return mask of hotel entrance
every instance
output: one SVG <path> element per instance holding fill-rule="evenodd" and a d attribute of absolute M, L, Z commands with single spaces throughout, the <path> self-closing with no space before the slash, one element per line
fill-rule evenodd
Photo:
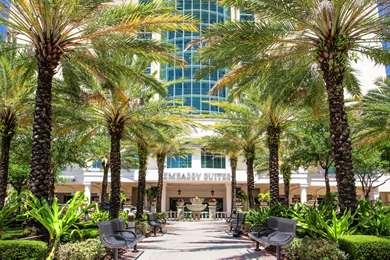
<path fill-rule="evenodd" d="M 230 186 L 229 182 L 225 183 L 211 184 L 207 183 L 203 184 L 197 184 L 167 183 L 166 190 L 165 203 L 165 207 L 166 211 L 177 211 L 177 202 L 180 198 L 186 204 L 191 204 L 191 199 L 197 197 L 201 199 L 207 206 L 204 211 L 208 211 L 208 203 L 211 198 L 214 198 L 216 201 L 216 212 L 226 212 L 230 210 L 231 203 L 227 202 L 231 200 L 231 198 L 227 192 L 230 193 Z M 186 206 L 184 210 L 188 210 Z"/>
<path fill-rule="evenodd" d="M 189 197 L 187 198 L 180 198 L 176 197 L 178 198 L 170 198 L 169 201 L 169 206 L 168 210 L 171 211 L 177 211 L 177 201 L 180 199 L 182 199 L 186 205 L 191 203 L 190 200 L 193 199 Z M 224 202 L 223 198 L 215 198 L 216 200 L 216 208 L 217 212 L 222 212 L 224 211 L 223 206 L 223 202 Z M 203 199 L 203 204 L 207 204 L 207 206 L 204 211 L 208 211 L 208 203 L 210 198 L 200 198 Z M 185 211 L 188 211 L 187 207 L 186 209 L 185 207 Z"/>

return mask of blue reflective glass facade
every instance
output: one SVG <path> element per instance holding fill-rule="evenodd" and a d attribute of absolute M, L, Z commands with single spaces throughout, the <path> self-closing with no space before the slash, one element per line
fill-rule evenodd
<path fill-rule="evenodd" d="M 386 17 L 388 19 L 390 19 L 390 2 L 385 0 L 381 0 L 383 1 L 379 1 L 378 7 L 380 15 L 382 15 Z M 390 65 L 389 63 L 386 67 L 386 71 L 387 77 L 390 77 Z M 390 50 L 390 42 L 384 42 L 383 44 L 384 48 Z M 390 29 L 388 28 L 386 28 L 386 32 L 384 33 L 390 34 Z"/>
<path fill-rule="evenodd" d="M 168 98 L 183 99 L 184 105 L 191 106 L 201 112 L 222 112 L 216 107 L 211 105 L 207 102 L 215 100 L 224 100 L 226 97 L 226 90 L 222 90 L 215 95 L 210 95 L 209 91 L 214 84 L 225 74 L 225 70 L 219 70 L 198 81 L 194 79 L 197 72 L 202 66 L 207 65 L 200 63 L 196 56 L 197 50 L 200 46 L 194 46 L 186 50 L 189 43 L 197 39 L 201 36 L 201 32 L 190 32 L 177 31 L 173 32 L 168 32 L 163 35 L 165 40 L 175 45 L 179 55 L 187 62 L 187 65 L 183 68 L 176 64 L 170 65 L 161 65 L 161 79 L 168 81 L 181 81 L 169 87 L 168 92 Z M 224 8 L 216 3 L 218 1 L 196 0 L 175 0 L 177 10 L 179 10 L 184 14 L 193 16 L 200 21 L 200 31 L 212 24 L 230 20 L 230 8 Z"/>
<path fill-rule="evenodd" d="M 7 34 L 7 30 L 6 26 L 2 25 L 0 25 L 0 40 L 4 40 L 6 38 Z M 0 3 L 4 4 L 8 6 L 10 2 L 10 0 L 0 0 Z M 7 16 L 7 12 L 3 11 L 1 13 L 0 11 L 0 16 L 6 17 Z"/>
<path fill-rule="evenodd" d="M 180 155 L 172 156 L 168 156 L 167 159 L 167 168 L 191 168 L 192 166 L 192 155 L 190 154 L 186 155 L 184 155 L 178 156 Z"/>
<path fill-rule="evenodd" d="M 201 153 L 201 167 L 204 168 L 215 168 L 222 169 L 226 168 L 226 161 L 225 156 L 221 154 L 211 153 L 204 150 L 202 150 Z"/>

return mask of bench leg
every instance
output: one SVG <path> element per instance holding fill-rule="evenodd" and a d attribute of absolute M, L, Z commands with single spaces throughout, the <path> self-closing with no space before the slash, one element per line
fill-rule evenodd
<path fill-rule="evenodd" d="M 260 248 L 260 243 L 258 242 L 256 242 L 256 246 L 255 251 L 261 251 Z"/>
<path fill-rule="evenodd" d="M 133 251 L 131 252 L 136 252 L 134 253 L 138 252 L 137 244 L 135 244 L 133 248 Z"/>
<path fill-rule="evenodd" d="M 118 260 L 118 248 L 115 248 L 113 249 L 114 253 L 114 260 Z"/>
<path fill-rule="evenodd" d="M 156 236 L 157 231 L 157 227 L 154 227 L 154 236 Z"/>
<path fill-rule="evenodd" d="M 277 246 L 276 249 L 277 260 L 281 260 L 281 247 L 279 246 Z"/>

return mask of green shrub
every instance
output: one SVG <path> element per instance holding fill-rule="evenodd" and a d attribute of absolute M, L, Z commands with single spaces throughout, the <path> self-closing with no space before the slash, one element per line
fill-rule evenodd
<path fill-rule="evenodd" d="M 345 236 L 339 240 L 339 244 L 340 248 L 348 254 L 350 259 L 357 260 L 379 260 L 390 259 L 390 239 L 367 235 L 351 235 Z"/>
<path fill-rule="evenodd" d="M 264 225 L 269 217 L 271 216 L 270 209 L 271 208 L 266 207 L 265 208 L 253 209 L 250 210 L 246 213 L 245 218 L 245 222 L 251 225 L 251 226 L 260 225 Z"/>
<path fill-rule="evenodd" d="M 386 236 L 390 236 L 390 212 L 384 207 L 382 202 L 378 201 L 373 203 L 366 200 L 359 201 L 355 216 L 357 224 L 357 228 L 360 233 L 368 235 Z"/>
<path fill-rule="evenodd" d="M 60 245 L 56 254 L 56 258 L 59 260 L 91 260 L 98 259 L 105 254 L 105 250 L 99 239 L 90 239 L 80 242 L 62 244 Z"/>
<path fill-rule="evenodd" d="M 333 242 L 323 239 L 314 239 L 307 237 L 301 239 L 296 238 L 286 249 L 286 252 L 289 260 L 312 260 L 314 259 L 319 260 L 341 260 L 346 259 L 345 253 L 340 250 L 335 242 Z"/>
<path fill-rule="evenodd" d="M 31 231 L 27 229 L 23 229 L 17 228 L 19 229 L 13 229 L 5 230 L 1 232 L 0 233 L 0 240 L 11 240 L 21 238 L 28 236 L 31 232 Z"/>
<path fill-rule="evenodd" d="M 23 260 L 28 259 L 41 260 L 46 258 L 48 248 L 46 243 L 41 241 L 27 240 L 0 240 L 0 259 L 5 260 Z"/>
<path fill-rule="evenodd" d="M 83 240 L 91 238 L 96 238 L 99 236 L 99 232 L 98 228 L 85 228 L 83 229 L 75 229 L 70 232 L 69 232 L 62 237 L 61 240 L 63 242 L 74 242 L 79 240 Z"/>
<path fill-rule="evenodd" d="M 311 237 L 316 238 L 323 238 L 337 242 L 342 236 L 352 234 L 355 232 L 355 228 L 352 226 L 353 218 L 350 212 L 346 212 L 338 217 L 335 210 L 331 211 L 331 218 L 326 214 L 329 214 L 326 209 L 317 208 L 313 207 L 307 207 L 298 212 L 292 213 L 295 214 L 294 219 L 297 221 L 298 231 L 301 234 L 305 234 Z"/>

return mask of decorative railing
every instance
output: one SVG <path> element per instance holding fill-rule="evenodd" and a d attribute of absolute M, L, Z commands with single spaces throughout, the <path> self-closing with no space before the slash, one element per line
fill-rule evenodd
<path fill-rule="evenodd" d="M 177 220 L 177 211 L 169 211 L 167 213 L 169 221 L 170 220 Z M 216 214 L 215 219 L 218 220 L 226 219 L 227 215 L 227 213 L 225 212 L 216 212 Z M 203 220 L 208 220 L 209 218 L 209 213 L 208 211 L 205 211 L 201 212 L 200 218 Z M 184 219 L 193 219 L 192 212 L 188 211 L 185 211 L 184 214 Z"/>

